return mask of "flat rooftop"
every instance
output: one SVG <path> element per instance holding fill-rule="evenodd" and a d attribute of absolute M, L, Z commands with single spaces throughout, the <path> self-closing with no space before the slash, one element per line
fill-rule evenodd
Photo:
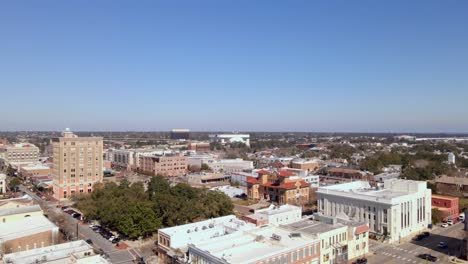
<path fill-rule="evenodd" d="M 302 209 L 299 207 L 287 204 L 280 206 L 269 205 L 271 206 L 269 208 L 263 209 L 255 210 L 255 214 L 272 215 L 281 214 L 292 211 L 297 210 L 301 211 L 302 213 Z"/>
<path fill-rule="evenodd" d="M 24 219 L 7 222 L 0 225 L 0 240 L 7 241 L 43 232 L 56 229 L 58 230 L 58 227 L 47 219 L 46 217 L 42 216 L 35 216 L 31 217 L 25 217 Z"/>
<path fill-rule="evenodd" d="M 300 221 L 282 226 L 283 227 L 288 230 L 294 232 L 300 232 L 310 236 L 318 236 L 319 234 L 328 232 L 336 229 L 343 228 L 347 228 L 347 226 L 343 224 L 340 223 L 330 224 L 320 222 L 307 219 Z"/>
<path fill-rule="evenodd" d="M 38 248 L 4 255 L 4 259 L 5 263 L 17 264 L 30 263 L 42 263 L 41 260 L 46 259 L 47 263 L 53 262 L 54 263 L 69 263 L 67 262 L 59 262 L 62 261 L 66 261 L 65 259 L 73 255 L 78 259 L 82 258 L 76 253 L 81 253 L 88 252 L 92 251 L 92 247 L 82 240 L 64 243 L 42 248 Z M 105 263 L 110 263 L 99 256 L 92 256 L 92 261 L 85 263 L 92 263 L 96 264 Z"/>
<path fill-rule="evenodd" d="M 397 179 L 390 179 L 388 180 L 384 180 L 384 188 L 375 188 L 370 186 L 369 182 L 363 181 L 357 181 L 323 187 L 319 187 L 317 193 L 337 195 L 344 196 L 356 199 L 371 200 L 379 202 L 391 202 L 395 198 L 405 196 L 409 194 L 427 190 L 427 182 Z"/>
<path fill-rule="evenodd" d="M 278 255 L 296 248 L 311 244 L 318 243 L 318 239 L 314 240 L 300 236 L 291 236 L 291 232 L 282 228 L 270 226 L 260 227 L 253 230 L 234 234 L 219 238 L 213 239 L 205 243 L 197 245 L 196 249 L 206 252 L 219 259 L 223 259 L 229 263 L 234 263 L 238 264 L 247 263 L 253 263 L 258 260 L 264 259 L 274 255 Z"/>
<path fill-rule="evenodd" d="M 42 211 L 41 207 L 38 205 L 33 205 L 29 206 L 25 206 L 13 208 L 10 208 L 0 209 L 0 216 L 5 216 L 19 214 L 35 212 Z"/>

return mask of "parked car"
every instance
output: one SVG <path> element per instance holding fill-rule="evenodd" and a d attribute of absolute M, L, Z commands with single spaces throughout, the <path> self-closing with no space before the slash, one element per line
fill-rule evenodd
<path fill-rule="evenodd" d="M 449 225 L 453 225 L 453 223 L 454 225 L 453 220 L 448 220 L 447 223 Z"/>
<path fill-rule="evenodd" d="M 120 239 L 117 237 L 115 237 L 111 242 L 114 244 L 118 243 L 119 241 L 120 243 Z"/>
<path fill-rule="evenodd" d="M 367 264 L 367 259 L 365 258 L 361 258 L 357 259 L 354 263 L 353 261 L 353 264 Z"/>
<path fill-rule="evenodd" d="M 430 236 L 430 232 L 429 232 L 425 231 L 427 232 L 423 232 L 420 234 L 424 237 L 429 237 Z"/>
<path fill-rule="evenodd" d="M 429 254 L 422 254 L 418 255 L 418 257 L 423 259 L 426 260 L 433 262 L 435 262 L 439 259 L 438 258 Z"/>
<path fill-rule="evenodd" d="M 424 237 L 422 235 L 418 235 L 412 238 L 414 239 L 411 240 L 415 241 L 419 241 L 423 239 Z"/>
<path fill-rule="evenodd" d="M 91 239 L 86 239 L 88 240 L 85 240 L 88 244 L 93 245 L 93 243 Z"/>
<path fill-rule="evenodd" d="M 447 243 L 443 242 L 439 242 L 438 247 L 441 248 L 447 248 L 448 247 Z"/>
<path fill-rule="evenodd" d="M 447 223 L 443 223 L 441 226 L 441 227 L 446 228 L 449 226 Z"/>
<path fill-rule="evenodd" d="M 461 213 L 458 217 L 458 218 L 460 221 L 464 221 L 465 219 L 464 213 Z"/>

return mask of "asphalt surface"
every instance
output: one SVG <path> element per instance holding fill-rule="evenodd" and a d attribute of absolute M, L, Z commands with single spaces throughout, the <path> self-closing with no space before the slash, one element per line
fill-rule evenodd
<path fill-rule="evenodd" d="M 463 223 L 458 223 L 446 228 L 436 227 L 431 230 L 431 235 L 419 241 L 412 241 L 411 238 L 406 238 L 399 243 L 393 244 L 385 244 L 372 240 L 370 240 L 368 263 L 411 264 L 424 264 L 431 263 L 417 257 L 420 254 L 427 253 L 437 257 L 439 259 L 434 263 L 449 263 L 449 256 L 459 256 L 461 251 L 464 247 L 462 245 L 462 239 L 464 238 Z M 441 242 L 447 243 L 448 247 L 444 249 L 437 246 Z"/>
<path fill-rule="evenodd" d="M 44 201 L 33 192 L 31 192 L 26 186 L 20 186 L 19 190 L 26 193 L 39 203 L 41 207 L 50 220 L 62 229 L 67 237 L 72 240 L 76 238 L 76 231 L 78 226 L 79 238 L 84 240 L 91 239 L 93 243 L 93 247 L 99 252 L 102 248 L 103 255 L 107 258 L 114 264 L 126 264 L 135 263 L 134 260 L 140 255 L 138 251 L 130 248 L 125 250 L 120 250 L 115 247 L 115 245 L 94 231 L 87 225 L 80 222 L 68 214 L 64 213 L 61 209 L 57 207 L 55 203 Z"/>

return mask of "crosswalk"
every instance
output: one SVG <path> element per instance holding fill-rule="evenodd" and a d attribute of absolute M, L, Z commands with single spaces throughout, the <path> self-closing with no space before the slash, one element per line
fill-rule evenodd
<path fill-rule="evenodd" d="M 380 254 L 390 257 L 403 263 L 420 264 L 425 264 L 427 263 L 423 260 L 418 259 L 417 255 L 422 254 L 423 252 L 419 250 L 409 250 L 397 247 L 390 247 L 380 246 L 375 248 L 375 249 L 386 248 L 386 249 L 390 249 L 390 251 L 376 251 Z M 413 257 L 409 257 L 407 254 L 411 255 Z M 399 255 L 398 252 L 402 252 Z"/>

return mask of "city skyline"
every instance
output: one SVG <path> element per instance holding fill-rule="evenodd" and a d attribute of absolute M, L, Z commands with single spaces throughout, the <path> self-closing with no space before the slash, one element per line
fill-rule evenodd
<path fill-rule="evenodd" d="M 3 99 L 0 105 L 0 131 L 62 131 L 66 126 L 75 131 L 168 131 L 173 128 L 189 128 L 193 131 L 234 131 L 323 132 L 468 133 L 468 29 L 467 2 L 411 1 L 374 2 L 366 1 L 356 3 L 333 1 L 296 2 L 239 1 L 161 2 L 146 1 L 137 3 L 104 1 L 84 3 L 43 1 L 39 3 L 13 2 L 0 2 L 0 32 L 4 39 L 0 44 L 0 85 Z"/>

